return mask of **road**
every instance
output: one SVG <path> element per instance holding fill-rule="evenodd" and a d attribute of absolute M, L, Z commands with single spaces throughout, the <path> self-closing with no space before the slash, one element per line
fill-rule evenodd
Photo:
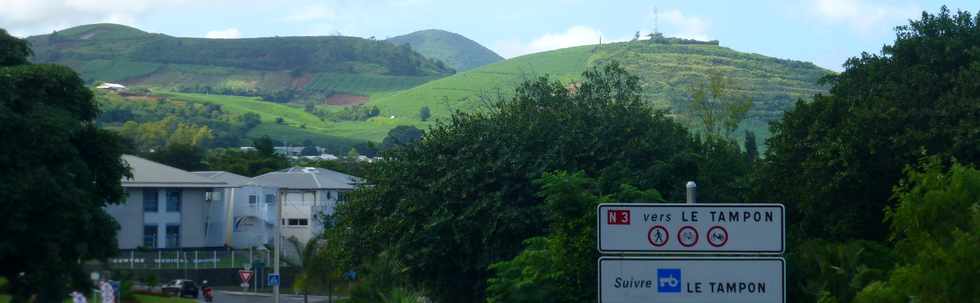
<path fill-rule="evenodd" d="M 224 291 L 215 291 L 214 303 L 270 303 L 274 301 L 271 295 L 237 295 Z M 281 303 L 303 303 L 303 296 L 283 295 L 281 298 Z M 318 296 L 309 296 L 309 302 L 312 303 L 326 302 L 328 297 Z M 204 302 L 203 297 L 198 300 L 200 302 Z M 339 298 L 335 297 L 335 301 Z"/>

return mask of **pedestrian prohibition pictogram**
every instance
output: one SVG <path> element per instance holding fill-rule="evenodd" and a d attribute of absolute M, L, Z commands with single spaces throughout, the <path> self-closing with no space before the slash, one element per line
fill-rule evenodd
<path fill-rule="evenodd" d="M 665 245 L 669 239 L 669 234 L 666 228 L 660 225 L 656 225 L 650 229 L 647 236 L 649 241 L 651 245 L 658 247 Z"/>

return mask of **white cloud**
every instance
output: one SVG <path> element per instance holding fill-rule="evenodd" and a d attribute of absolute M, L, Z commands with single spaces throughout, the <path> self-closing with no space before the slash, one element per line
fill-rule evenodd
<path fill-rule="evenodd" d="M 138 18 L 156 9 L 176 5 L 186 2 L 186 0 L 0 0 L 0 24 L 12 32 L 37 34 L 42 33 L 48 33 L 54 30 L 58 30 L 77 25 L 102 22 L 115 23 L 136 26 Z"/>
<path fill-rule="evenodd" d="M 227 39 L 236 39 L 241 37 L 241 34 L 238 28 L 229 28 L 228 29 L 211 31 L 207 32 L 205 36 L 206 38 Z"/>
<path fill-rule="evenodd" d="M 677 9 L 673 9 L 660 13 L 660 19 L 668 25 L 667 30 L 660 29 L 659 32 L 664 32 L 667 36 L 701 40 L 711 40 L 707 30 L 710 26 L 710 22 L 697 16 L 687 16 Z"/>
<path fill-rule="evenodd" d="M 846 24 L 862 32 L 866 32 L 874 28 L 880 28 L 879 24 L 884 22 L 901 20 L 913 18 L 923 10 L 913 5 L 900 5 L 876 3 L 872 1 L 860 0 L 814 0 L 812 4 L 812 12 L 827 21 Z"/>
<path fill-rule="evenodd" d="M 548 33 L 534 39 L 527 43 L 515 40 L 500 41 L 496 43 L 496 48 L 501 55 L 509 58 L 527 54 L 569 47 L 585 45 L 597 44 L 602 36 L 601 31 L 585 26 L 574 26 L 561 33 Z"/>
<path fill-rule="evenodd" d="M 336 18 L 336 13 L 333 8 L 319 4 L 315 5 L 310 5 L 294 11 L 290 14 L 286 16 L 283 20 L 293 22 L 306 22 Z"/>

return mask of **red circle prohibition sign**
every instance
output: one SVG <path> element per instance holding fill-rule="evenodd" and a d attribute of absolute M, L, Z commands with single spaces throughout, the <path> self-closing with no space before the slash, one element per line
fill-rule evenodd
<path fill-rule="evenodd" d="M 678 241 L 682 246 L 687 247 L 691 247 L 697 244 L 699 237 L 699 235 L 696 229 L 691 226 L 684 226 L 678 230 Z M 689 243 L 685 243 L 684 240 L 684 231 L 686 230 L 690 230 L 693 234 L 693 241 Z"/>
<path fill-rule="evenodd" d="M 708 230 L 707 239 L 709 244 L 715 247 L 719 247 L 723 246 L 728 242 L 729 236 L 727 230 L 721 226 L 713 226 Z M 723 238 L 722 238 L 720 243 L 716 243 L 714 240 L 715 232 L 717 230 L 724 234 Z"/>
<path fill-rule="evenodd" d="M 655 225 L 649 229 L 647 237 L 648 237 L 648 242 L 652 245 L 656 247 L 661 247 L 667 244 L 669 239 L 669 232 L 664 226 L 660 225 Z M 658 235 L 663 235 L 662 240 L 656 241 L 653 236 L 655 230 L 659 231 Z"/>

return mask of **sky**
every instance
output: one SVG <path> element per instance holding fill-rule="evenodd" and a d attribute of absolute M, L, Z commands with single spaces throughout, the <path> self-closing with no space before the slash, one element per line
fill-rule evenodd
<path fill-rule="evenodd" d="M 645 34 L 656 30 L 668 36 L 720 41 L 721 45 L 739 51 L 757 53 L 773 57 L 811 62 L 828 69 L 839 71 L 846 60 L 863 52 L 878 53 L 883 45 L 894 42 L 894 28 L 920 16 L 923 11 L 936 12 L 943 4 L 954 10 L 980 11 L 980 0 L 931 1 L 887 0 L 686 0 L 664 1 L 615 0 L 505 0 L 483 1 L 451 0 L 267 0 L 0 0 L 0 27 L 19 37 L 42 34 L 78 25 L 107 22 L 133 26 L 145 31 L 183 37 L 237 38 L 279 36 L 340 35 L 382 39 L 425 29 L 441 29 L 461 34 L 489 48 L 506 58 L 553 49 L 604 42 L 629 40 L 638 31 Z"/>

